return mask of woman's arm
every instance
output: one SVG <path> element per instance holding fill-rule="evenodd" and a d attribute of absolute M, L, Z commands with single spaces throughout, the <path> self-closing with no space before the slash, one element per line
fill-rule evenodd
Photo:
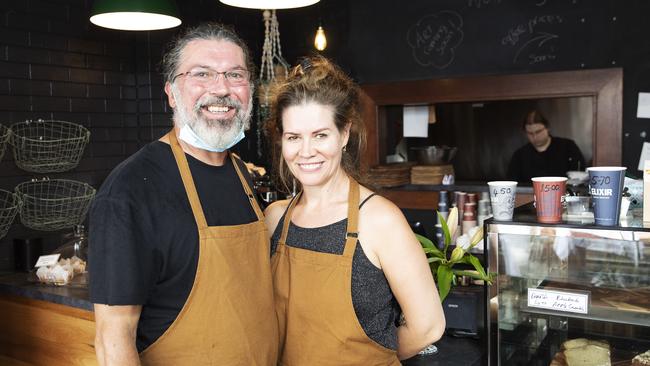
<path fill-rule="evenodd" d="M 398 358 L 403 359 L 411 357 L 430 344 L 440 339 L 445 329 L 445 320 L 439 296 L 424 252 L 399 208 L 383 197 L 372 198 L 363 208 L 361 214 L 359 239 L 368 258 L 382 269 L 395 296 L 402 309 L 406 322 L 398 328 Z"/>
<path fill-rule="evenodd" d="M 264 212 L 265 218 L 265 223 L 267 227 L 269 237 L 272 236 L 277 226 L 279 221 L 286 210 L 290 200 L 281 200 L 273 203 L 266 208 Z"/>

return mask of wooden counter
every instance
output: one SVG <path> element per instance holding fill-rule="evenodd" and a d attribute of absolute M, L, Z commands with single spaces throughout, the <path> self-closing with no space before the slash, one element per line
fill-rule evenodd
<path fill-rule="evenodd" d="M 87 288 L 56 287 L 39 284 L 30 280 L 33 274 L 23 273 L 0 274 L 0 348 L 0 365 L 46 365 L 50 366 L 87 365 L 97 365 L 94 347 L 95 326 L 92 305 L 88 300 Z"/>

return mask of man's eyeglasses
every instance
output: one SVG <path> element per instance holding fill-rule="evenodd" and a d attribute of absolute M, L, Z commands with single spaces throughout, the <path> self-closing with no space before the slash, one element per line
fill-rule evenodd
<path fill-rule="evenodd" d="M 214 80 L 218 79 L 219 75 L 223 75 L 225 77 L 225 81 L 232 86 L 241 86 L 249 83 L 250 74 L 249 71 L 242 69 L 237 69 L 221 72 L 210 70 L 201 69 L 199 70 L 193 70 L 175 75 L 172 79 L 172 83 L 179 77 L 185 76 L 191 82 L 202 85 Z"/>

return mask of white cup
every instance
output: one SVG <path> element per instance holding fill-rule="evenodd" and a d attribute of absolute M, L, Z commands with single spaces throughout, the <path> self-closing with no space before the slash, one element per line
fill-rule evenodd
<path fill-rule="evenodd" d="M 517 181 L 490 181 L 488 184 L 493 217 L 497 220 L 504 221 L 509 221 L 513 219 L 513 213 L 515 204 Z"/>

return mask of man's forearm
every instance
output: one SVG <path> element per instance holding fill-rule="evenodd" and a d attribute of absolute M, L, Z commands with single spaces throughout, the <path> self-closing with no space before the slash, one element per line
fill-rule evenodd
<path fill-rule="evenodd" d="M 130 337 L 108 337 L 110 340 L 98 334 L 95 344 L 97 360 L 98 360 L 100 366 L 112 366 L 116 365 L 133 366 L 139 366 L 140 362 L 139 355 L 135 346 L 134 340 Z"/>

